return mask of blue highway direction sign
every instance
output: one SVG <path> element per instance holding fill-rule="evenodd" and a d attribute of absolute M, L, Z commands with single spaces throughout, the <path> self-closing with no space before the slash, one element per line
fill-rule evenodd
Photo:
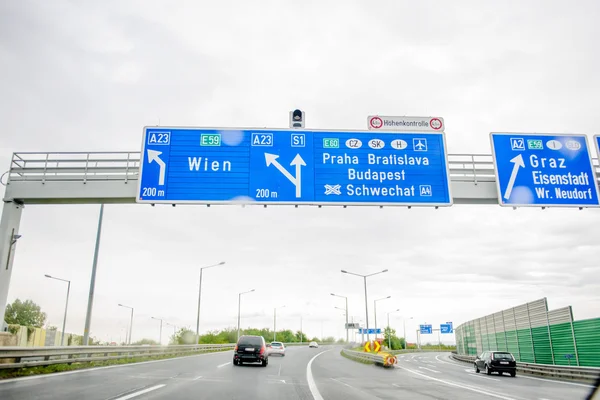
<path fill-rule="evenodd" d="M 499 202 L 501 206 L 552 206 L 575 207 L 596 207 L 600 205 L 595 172 L 592 164 L 586 135 L 564 135 L 509 133 L 491 133 L 492 152 L 496 172 Z"/>
<path fill-rule="evenodd" d="M 376 328 L 378 329 L 372 328 L 367 329 L 365 328 L 359 328 L 359 334 L 380 334 L 382 333 L 381 328 Z"/>
<path fill-rule="evenodd" d="M 432 329 L 432 325 L 420 325 L 420 333 L 423 334 L 432 334 L 433 330 Z"/>
<path fill-rule="evenodd" d="M 144 131 L 137 203 L 186 203 L 209 204 L 251 203 L 261 204 L 404 205 L 447 206 L 452 204 L 444 133 L 396 133 L 390 132 L 302 130 L 146 127 Z"/>
<path fill-rule="evenodd" d="M 452 323 L 448 323 L 444 324 L 440 324 L 440 333 L 443 334 L 449 334 L 453 333 L 453 328 Z"/>
<path fill-rule="evenodd" d="M 595 137 L 594 135 L 594 141 L 596 144 L 596 148 L 598 157 L 600 160 L 600 135 L 596 135 Z"/>

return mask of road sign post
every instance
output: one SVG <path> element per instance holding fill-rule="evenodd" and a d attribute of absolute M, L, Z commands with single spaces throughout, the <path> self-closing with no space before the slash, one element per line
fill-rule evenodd
<path fill-rule="evenodd" d="M 498 198 L 500 206 L 575 207 L 596 207 L 600 206 L 597 184 L 586 135 L 561 135 L 510 133 L 490 133 L 492 150 L 497 179 Z"/>
<path fill-rule="evenodd" d="M 243 204 L 390 205 L 451 206 L 452 202 L 444 134 L 423 132 L 412 133 L 358 131 L 330 131 L 312 130 L 193 128 L 148 127 L 144 130 L 137 203 Z"/>

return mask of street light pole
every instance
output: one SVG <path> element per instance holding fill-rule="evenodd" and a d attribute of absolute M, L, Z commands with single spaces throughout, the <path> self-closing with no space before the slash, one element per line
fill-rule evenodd
<path fill-rule="evenodd" d="M 132 336 L 132 330 L 133 318 L 134 308 L 122 304 L 118 304 L 118 306 L 131 309 L 130 323 L 129 328 L 129 337 L 128 344 L 130 344 L 132 343 L 132 339 L 131 334 Z"/>
<path fill-rule="evenodd" d="M 391 313 L 398 312 L 400 311 L 400 309 L 396 309 L 398 310 L 392 311 L 387 313 L 387 320 L 388 338 L 388 349 L 391 350 L 391 333 L 390 322 L 389 317 Z"/>
<path fill-rule="evenodd" d="M 211 268 L 225 264 L 224 260 L 220 263 L 200 268 L 199 289 L 198 298 L 197 313 L 196 334 L 196 341 L 195 345 L 199 343 L 199 329 L 200 313 L 201 297 L 202 281 L 203 269 Z"/>
<path fill-rule="evenodd" d="M 369 327 L 368 316 L 368 306 L 367 291 L 366 278 L 372 276 L 383 273 L 388 272 L 388 269 L 386 269 L 381 271 L 367 275 L 356 274 L 356 273 L 349 272 L 345 270 L 341 270 L 342 273 L 344 273 L 353 275 L 361 277 L 364 279 L 365 301 L 365 311 L 367 335 L 367 341 L 370 341 Z"/>
<path fill-rule="evenodd" d="M 69 283 L 68 284 L 66 300 L 65 309 L 63 320 L 63 323 L 61 337 L 61 346 L 64 346 L 64 340 L 66 325 L 67 314 L 69 297 L 70 289 L 70 285 L 71 281 L 59 278 L 53 277 L 47 274 L 46 273 L 45 277 L 65 282 Z"/>
<path fill-rule="evenodd" d="M 344 298 L 345 299 L 345 303 L 346 323 L 346 341 L 347 343 L 349 342 L 349 338 L 348 319 L 348 298 L 345 296 L 337 295 L 333 293 L 331 293 L 332 296 Z"/>
<path fill-rule="evenodd" d="M 161 318 L 150 317 L 153 319 L 161 321 L 160 322 L 160 330 L 159 341 L 159 345 L 162 345 L 162 335 L 163 319 Z"/>
<path fill-rule="evenodd" d="M 93 304 L 95 292 L 96 273 L 100 247 L 100 241 L 101 237 L 102 227 L 104 208 L 104 204 L 101 204 L 100 208 L 97 231 L 95 246 L 92 269 L 89 292 L 88 297 L 88 302 L 85 322 L 83 340 L 83 345 L 89 345 L 89 335 L 91 327 L 91 323 Z"/>
<path fill-rule="evenodd" d="M 254 289 L 248 291 L 239 293 L 238 297 L 238 321 L 237 338 L 239 341 L 240 333 L 240 329 L 241 309 L 241 296 L 248 293 L 253 292 L 256 290 Z"/>
<path fill-rule="evenodd" d="M 274 337 L 273 341 L 276 341 L 276 311 L 277 307 L 275 307 L 274 310 Z M 282 306 L 278 307 L 280 308 L 282 308 L 287 307 L 284 305 Z"/>
<path fill-rule="evenodd" d="M 366 276 L 363 276 L 364 282 L 365 302 L 365 315 L 366 321 L 367 337 L 367 341 L 370 342 L 369 324 L 368 313 L 368 308 L 367 289 Z"/>
<path fill-rule="evenodd" d="M 374 300 L 374 312 L 375 326 L 375 330 L 377 330 L 377 307 L 376 309 L 377 303 L 378 301 L 388 299 L 392 297 L 390 296 L 388 296 L 386 297 Z M 377 338 L 378 333 L 375 333 L 375 337 Z"/>
<path fill-rule="evenodd" d="M 177 335 L 176 334 L 176 332 L 177 326 L 174 324 L 168 323 L 170 322 L 165 322 L 165 325 L 172 326 L 174 330 L 174 332 L 173 336 Z"/>

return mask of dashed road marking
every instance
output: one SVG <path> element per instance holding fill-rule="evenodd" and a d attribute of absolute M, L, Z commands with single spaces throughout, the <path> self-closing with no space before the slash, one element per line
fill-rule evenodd
<path fill-rule="evenodd" d="M 440 371 L 435 371 L 437 370 L 430 369 L 426 367 L 421 367 L 421 366 L 418 368 L 430 371 L 436 373 L 440 373 Z"/>
<path fill-rule="evenodd" d="M 141 390 L 132 393 L 115 399 L 113 400 L 127 400 L 141 395 L 161 388 L 167 385 L 163 384 L 160 384 L 155 386 L 154 386 Z"/>

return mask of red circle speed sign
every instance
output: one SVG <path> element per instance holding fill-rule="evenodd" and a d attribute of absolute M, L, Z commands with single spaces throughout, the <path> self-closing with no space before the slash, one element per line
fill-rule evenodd
<path fill-rule="evenodd" d="M 381 118 L 379 117 L 372 117 L 369 122 L 370 126 L 375 129 L 379 129 L 383 126 L 383 122 Z"/>
<path fill-rule="evenodd" d="M 434 118 L 430 120 L 430 125 L 432 129 L 438 130 L 442 128 L 442 122 L 441 120 L 437 118 Z"/>

